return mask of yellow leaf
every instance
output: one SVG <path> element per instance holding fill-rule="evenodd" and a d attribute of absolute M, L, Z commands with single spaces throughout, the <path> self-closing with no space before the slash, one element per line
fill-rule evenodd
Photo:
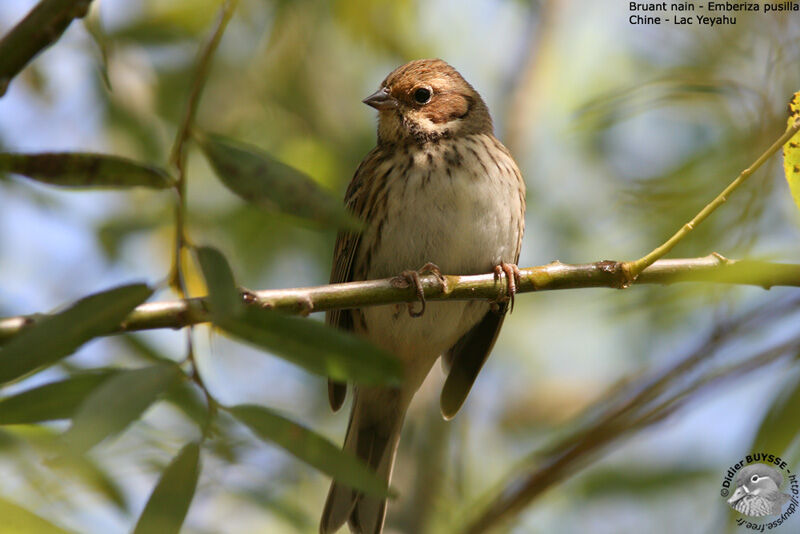
<path fill-rule="evenodd" d="M 785 144 L 783 150 L 785 175 L 788 182 L 794 201 L 800 210 L 800 131 L 789 141 Z M 800 91 L 795 93 L 789 104 L 789 114 L 788 125 L 792 125 L 796 121 L 800 119 Z"/>

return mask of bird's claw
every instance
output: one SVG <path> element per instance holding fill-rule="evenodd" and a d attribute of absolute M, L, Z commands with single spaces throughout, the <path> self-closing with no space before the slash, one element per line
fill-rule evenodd
<path fill-rule="evenodd" d="M 434 274 L 440 283 L 443 292 L 447 290 L 447 282 L 445 277 L 438 266 L 429 262 L 417 270 L 405 270 L 392 280 L 392 285 L 401 288 L 414 287 L 417 299 L 421 304 L 419 311 L 414 311 L 414 302 L 407 303 L 407 307 L 409 315 L 414 318 L 420 317 L 424 314 L 426 307 L 426 301 L 420 277 L 421 274 Z"/>
<path fill-rule="evenodd" d="M 501 299 L 509 303 L 509 313 L 513 312 L 516 292 L 521 280 L 521 272 L 516 264 L 502 262 L 494 267 L 494 277 L 495 281 L 499 281 L 501 275 L 505 275 L 506 283 L 506 295 Z"/>
<path fill-rule="evenodd" d="M 417 272 L 420 274 L 427 274 L 429 273 L 434 275 L 440 283 L 441 285 L 442 292 L 446 293 L 448 290 L 448 286 L 446 277 L 443 274 L 438 266 L 432 262 L 428 262 L 420 268 Z"/>

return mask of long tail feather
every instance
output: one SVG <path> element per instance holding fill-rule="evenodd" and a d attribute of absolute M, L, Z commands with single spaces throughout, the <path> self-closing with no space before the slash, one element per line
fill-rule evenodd
<path fill-rule="evenodd" d="M 383 478 L 390 481 L 401 430 L 407 404 L 403 402 L 400 391 L 383 388 L 364 388 L 356 391 L 349 424 L 343 448 L 360 458 Z M 320 527 L 320 534 L 331 534 L 337 531 L 347 521 L 352 531 L 358 534 L 381 534 L 386 512 L 386 499 L 363 494 L 334 480 L 331 486 L 323 512 Z"/>

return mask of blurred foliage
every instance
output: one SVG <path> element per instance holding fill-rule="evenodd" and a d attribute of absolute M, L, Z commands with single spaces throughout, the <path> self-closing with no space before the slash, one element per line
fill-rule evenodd
<path fill-rule="evenodd" d="M 735 27 L 630 27 L 621 8 L 552 0 L 513 2 L 242 0 L 217 53 L 196 122 L 198 131 L 219 132 L 254 154 L 271 154 L 264 169 L 298 169 L 284 176 L 314 177 L 302 185 L 341 192 L 375 139 L 373 115 L 359 103 L 395 65 L 417 57 L 444 56 L 488 98 L 501 140 L 507 137 L 530 187 L 523 264 L 637 257 L 664 240 L 723 188 L 784 130 L 787 99 L 800 88 L 798 17 L 741 16 Z M 408 419 L 393 483 L 402 496 L 391 504 L 386 530 L 420 533 L 450 532 L 517 487 L 502 484 L 547 472 L 537 458 L 561 458 L 555 447 L 614 413 L 631 397 L 648 400 L 634 407 L 662 406 L 661 416 L 616 430 L 567 472 L 552 472 L 551 490 L 500 532 L 596 531 L 615 517 L 632 531 L 674 532 L 664 517 L 695 517 L 691 501 L 719 513 L 689 528 L 720 530 L 730 516 L 715 486 L 739 454 L 764 446 L 800 462 L 796 417 L 799 387 L 796 351 L 768 352 L 797 340 L 798 302 L 786 291 L 678 285 L 613 293 L 586 290 L 520 298 L 493 356 L 459 418 L 444 424 L 434 407 L 441 381 L 438 372 L 426 383 Z M 89 342 L 112 327 L 151 290 L 138 286 L 134 293 L 68 307 L 0 350 L 0 376 L 9 381 L 0 399 L 0 532 L 82 532 L 177 531 L 186 516 L 185 532 L 314 532 L 329 479 L 294 458 L 368 486 L 376 481 L 336 460 L 344 418 L 329 416 L 322 380 L 245 348 L 212 331 L 196 330 L 193 361 L 187 361 L 182 338 L 159 332 Z M 0 145 L 5 152 L 50 141 L 59 121 L 68 123 L 60 141 L 69 149 L 119 155 L 152 171 L 164 166 L 189 93 L 198 53 L 217 16 L 219 0 L 103 1 L 17 77 L 4 99 L 17 98 Z M 63 193 L 1 175 L 0 185 L 0 307 L 4 314 L 47 309 L 132 278 L 158 281 L 166 275 L 173 243 L 173 197 L 169 192 Z M 326 282 L 335 227 L 311 228 L 293 218 L 248 205 L 226 188 L 194 144 L 189 158 L 187 222 L 193 242 L 214 244 L 248 288 L 309 285 Z M 799 261 L 797 218 L 775 159 L 675 250 L 678 256 L 721 254 Z M 685 351 L 696 358 L 644 398 L 638 390 Z M 702 389 L 737 406 L 685 419 Z M 259 345 L 278 353 L 310 355 L 275 336 Z M 300 337 L 314 342 L 315 321 L 292 321 Z M 77 118 L 63 110 L 88 99 L 91 112 Z M 328 366 L 349 377 L 353 370 L 332 355 Z M 613 507 L 598 519 L 588 513 L 593 502 Z M 225 147 L 229 167 L 247 163 Z M 82 97 L 67 96 L 74 81 L 81 81 Z M 378 362 L 371 372 L 383 377 L 391 369 Z M 22 244 L 60 256 L 34 256 Z M 44 257 L 48 271 L 38 270 L 31 257 Z M 0 12 L 3 31 L 16 23 Z M 197 268 L 192 287 L 204 287 Z M 96 120 L 91 136 L 80 126 Z M 205 280 L 212 289 L 229 281 Z M 634 432 L 664 420 L 659 428 Z"/>
<path fill-rule="evenodd" d="M 784 172 L 795 202 L 800 209 L 800 134 L 798 134 L 784 146 L 783 154 L 784 156 Z M 790 115 L 787 121 L 790 126 L 795 121 L 800 120 L 800 90 L 794 94 L 789 106 Z"/>

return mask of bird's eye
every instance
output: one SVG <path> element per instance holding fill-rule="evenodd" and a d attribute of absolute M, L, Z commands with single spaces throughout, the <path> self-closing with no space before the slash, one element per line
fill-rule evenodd
<path fill-rule="evenodd" d="M 757 475 L 753 475 L 751 478 L 751 482 L 755 483 L 758 482 L 759 478 L 759 476 Z"/>
<path fill-rule="evenodd" d="M 432 94 L 431 90 L 427 88 L 422 87 L 415 90 L 413 96 L 415 101 L 420 104 L 425 104 L 429 102 L 431 98 Z"/>

